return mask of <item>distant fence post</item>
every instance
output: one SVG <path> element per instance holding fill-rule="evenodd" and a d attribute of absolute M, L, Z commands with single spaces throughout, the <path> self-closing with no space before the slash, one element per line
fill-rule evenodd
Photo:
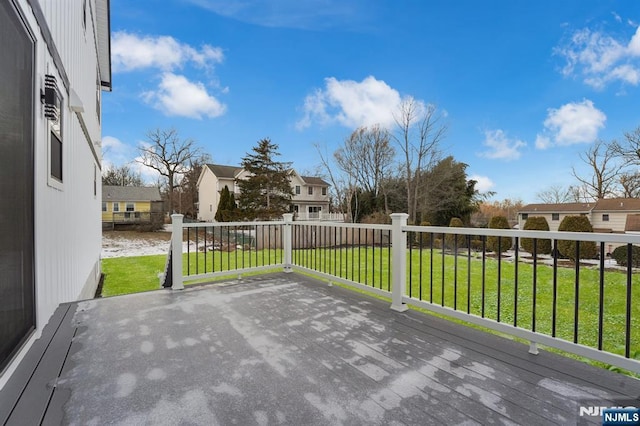
<path fill-rule="evenodd" d="M 289 273 L 292 272 L 292 233 L 293 213 L 287 213 L 283 214 L 284 220 L 283 230 L 284 270 L 285 273 Z"/>
<path fill-rule="evenodd" d="M 408 308 L 403 302 L 403 298 L 405 294 L 406 280 L 406 260 L 407 238 L 406 232 L 401 229 L 407 225 L 408 214 L 404 213 L 394 213 L 390 215 L 392 222 L 392 260 L 391 264 L 392 272 L 392 302 L 391 309 L 400 312 L 405 312 Z"/>
<path fill-rule="evenodd" d="M 183 250 L 182 246 L 183 232 L 183 215 L 179 214 L 171 214 L 172 224 L 172 279 L 172 290 L 180 290 L 184 289 L 183 280 L 183 268 L 182 264 L 183 256 L 182 254 Z"/>

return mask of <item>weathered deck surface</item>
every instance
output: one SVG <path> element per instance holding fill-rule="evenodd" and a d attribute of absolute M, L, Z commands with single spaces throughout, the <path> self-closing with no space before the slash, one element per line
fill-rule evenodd
<path fill-rule="evenodd" d="M 118 424 L 131 425 L 222 424 L 255 425 L 366 424 L 526 424 L 531 425 L 601 423 L 599 418 L 579 417 L 579 405 L 607 405 L 640 397 L 640 381 L 544 352 L 537 356 L 529 355 L 525 345 L 413 311 L 398 313 L 390 310 L 388 303 L 296 274 L 277 274 L 191 288 L 178 292 L 167 290 L 63 305 L 20 370 L 0 394 L 0 423 L 17 424 Z"/>

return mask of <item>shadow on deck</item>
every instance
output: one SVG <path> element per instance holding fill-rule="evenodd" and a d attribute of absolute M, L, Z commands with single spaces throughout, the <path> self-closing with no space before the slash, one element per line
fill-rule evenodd
<path fill-rule="evenodd" d="M 546 352 L 530 356 L 525 345 L 414 311 L 399 313 L 389 310 L 389 303 L 296 274 L 281 273 L 188 288 L 183 291 L 164 290 L 62 305 L 0 395 L 0 423 L 17 424 L 261 424 L 530 424 L 600 424 L 600 417 L 580 416 L 580 406 L 640 405 L 640 381 Z"/>

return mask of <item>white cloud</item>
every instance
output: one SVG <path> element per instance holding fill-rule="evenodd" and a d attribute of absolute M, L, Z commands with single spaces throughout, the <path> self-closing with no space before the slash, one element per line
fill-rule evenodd
<path fill-rule="evenodd" d="M 377 124 L 386 127 L 392 126 L 394 122 L 393 114 L 402 100 L 400 93 L 381 80 L 377 80 L 374 76 L 370 76 L 359 82 L 348 80 L 338 80 L 333 77 L 325 78 L 325 89 L 319 89 L 305 98 L 303 109 L 305 115 L 297 124 L 297 128 L 302 129 L 308 127 L 314 122 L 325 124 L 336 122 L 346 127 L 352 128 Z M 417 101 L 420 107 L 425 107 L 424 103 Z"/>
<path fill-rule="evenodd" d="M 526 146 L 526 143 L 517 139 L 509 139 L 503 130 L 498 129 L 496 130 L 489 130 L 485 131 L 485 140 L 482 144 L 490 148 L 489 150 L 482 153 L 480 155 L 486 158 L 492 159 L 513 160 L 520 158 L 521 154 L 520 149 Z"/>
<path fill-rule="evenodd" d="M 104 136 L 102 139 L 102 148 L 103 162 L 106 167 L 119 166 L 130 162 L 135 152 L 135 148 L 121 141 L 117 138 L 110 136 Z"/>
<path fill-rule="evenodd" d="M 191 62 L 200 67 L 208 67 L 223 61 L 224 55 L 221 48 L 208 45 L 204 45 L 199 49 L 179 42 L 171 36 L 141 36 L 121 31 L 113 34 L 111 48 L 113 72 L 123 72 L 149 68 L 154 68 L 168 71 L 182 67 L 186 62 Z"/>
<path fill-rule="evenodd" d="M 268 0 L 244 0 L 240 1 L 216 0 L 187 0 L 216 14 L 248 23 L 268 27 L 277 27 L 303 29 L 320 30 L 328 28 L 357 28 L 368 21 L 373 9 L 368 0 L 351 0 L 347 2 L 340 0 Z"/>
<path fill-rule="evenodd" d="M 544 122 L 545 131 L 537 136 L 536 143 L 536 147 L 540 149 L 544 149 L 554 145 L 570 145 L 580 143 L 590 143 L 597 139 L 599 130 L 605 126 L 606 115 L 595 107 L 592 101 L 586 99 L 581 102 L 568 103 L 557 109 L 549 108 L 547 117 Z"/>
<path fill-rule="evenodd" d="M 180 116 L 198 119 L 205 117 L 217 117 L 225 113 L 226 109 L 225 105 L 221 103 L 213 96 L 208 93 L 205 86 L 199 82 L 192 82 L 183 76 L 167 72 L 162 75 L 162 79 L 156 91 L 150 91 L 143 93 L 143 99 L 157 109 L 170 116 Z"/>
<path fill-rule="evenodd" d="M 490 178 L 486 176 L 477 175 L 473 174 L 468 178 L 477 182 L 475 186 L 476 190 L 481 193 L 485 193 L 491 190 L 495 185 L 495 184 Z"/>
<path fill-rule="evenodd" d="M 567 42 L 555 48 L 555 53 L 567 59 L 562 71 L 565 76 L 580 75 L 585 83 L 597 89 L 601 89 L 611 82 L 616 81 L 636 86 L 640 81 L 640 27 L 639 25 L 630 40 L 615 38 L 601 31 L 593 31 L 589 29 L 582 29 L 574 32 Z"/>

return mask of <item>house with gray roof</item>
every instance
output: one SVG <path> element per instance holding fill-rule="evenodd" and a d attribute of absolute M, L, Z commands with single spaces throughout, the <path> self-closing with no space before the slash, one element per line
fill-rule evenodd
<path fill-rule="evenodd" d="M 333 214 L 329 212 L 329 196 L 328 189 L 330 185 L 320 177 L 302 176 L 292 169 L 289 173 L 290 180 L 294 195 L 292 200 L 291 209 L 297 220 L 326 220 L 343 221 L 343 214 Z M 202 170 L 198 180 L 198 220 L 212 222 L 215 216 L 220 199 L 221 192 L 226 185 L 238 200 L 241 196 L 239 186 L 236 184 L 237 180 L 246 179 L 249 173 L 240 167 L 225 165 L 207 164 Z"/>
<path fill-rule="evenodd" d="M 158 226 L 162 225 L 164 218 L 164 204 L 159 189 L 154 187 L 113 186 L 107 185 L 103 185 L 102 190 L 102 217 L 103 229 L 108 228 L 112 229 L 119 225 L 145 225 Z"/>
<path fill-rule="evenodd" d="M 533 216 L 545 217 L 549 225 L 551 231 L 557 231 L 559 225 L 564 217 L 578 215 L 587 216 L 595 232 L 614 233 L 640 232 L 640 199 L 632 198 L 613 198 L 611 199 L 602 199 L 595 202 L 579 203 L 535 204 L 530 204 L 521 208 L 518 213 L 518 221 L 521 230 L 528 217 Z"/>

